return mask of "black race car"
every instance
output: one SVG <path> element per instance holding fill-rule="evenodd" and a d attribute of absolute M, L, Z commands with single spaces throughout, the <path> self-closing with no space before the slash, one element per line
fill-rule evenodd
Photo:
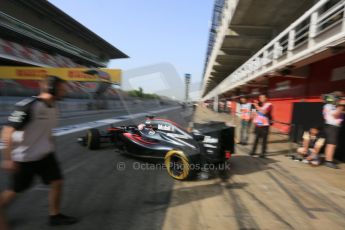
<path fill-rule="evenodd" d="M 138 157 L 155 158 L 163 158 L 168 174 L 172 177 L 179 180 L 183 180 L 194 176 L 196 172 L 200 171 L 205 164 L 216 164 L 226 162 L 234 152 L 234 127 L 227 126 L 222 122 L 214 122 L 203 124 L 194 124 L 193 130 L 189 132 L 176 123 L 172 121 L 152 116 L 147 116 L 143 124 L 124 126 L 115 127 L 111 126 L 106 132 L 102 132 L 97 129 L 90 129 L 86 136 L 80 138 L 77 140 L 91 150 L 95 150 L 100 148 L 101 143 L 112 143 L 115 147 L 123 150 L 127 153 Z"/>

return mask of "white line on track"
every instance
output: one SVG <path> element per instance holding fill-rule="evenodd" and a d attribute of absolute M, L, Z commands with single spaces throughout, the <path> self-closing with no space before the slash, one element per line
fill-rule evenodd
<path fill-rule="evenodd" d="M 98 128 L 107 125 L 114 124 L 131 120 L 137 118 L 145 116 L 148 113 L 135 113 L 137 114 L 121 115 L 113 118 L 94 121 L 78 124 L 65 126 L 57 128 L 53 130 L 53 136 L 59 137 L 62 136 L 86 130 L 93 128 Z M 177 106 L 174 106 L 176 107 L 171 107 L 169 108 L 152 111 L 150 112 L 153 113 L 160 113 L 169 111 L 174 110 L 181 107 Z M 0 150 L 5 148 L 4 144 L 3 144 L 0 139 Z"/>
<path fill-rule="evenodd" d="M 148 113 L 139 113 L 135 114 L 131 114 L 112 118 L 89 122 L 73 125 L 66 126 L 54 129 L 53 132 L 53 136 L 62 136 L 73 133 L 86 130 L 93 128 L 96 128 L 101 127 L 107 125 L 114 124 L 125 121 L 129 121 L 129 120 L 145 116 Z M 154 113 L 160 113 L 165 112 L 179 108 L 180 107 L 172 107 L 170 108 L 153 111 L 151 112 Z"/>

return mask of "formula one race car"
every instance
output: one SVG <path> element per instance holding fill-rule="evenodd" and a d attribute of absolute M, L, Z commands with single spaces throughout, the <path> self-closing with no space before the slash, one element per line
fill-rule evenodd
<path fill-rule="evenodd" d="M 223 163 L 227 161 L 234 152 L 234 127 L 227 126 L 222 122 L 215 122 L 204 124 L 194 124 L 194 129 L 189 132 L 174 122 L 169 120 L 147 116 L 143 124 L 115 127 L 108 128 L 106 132 L 102 132 L 97 129 L 90 129 L 85 137 L 77 138 L 79 142 L 91 150 L 95 150 L 100 148 L 101 143 L 110 143 L 114 144 L 116 148 L 124 150 L 124 152 L 138 157 L 155 158 L 159 158 L 163 159 L 168 173 L 173 178 L 179 180 L 189 179 L 196 175 L 196 173 L 202 169 L 202 165 Z"/>

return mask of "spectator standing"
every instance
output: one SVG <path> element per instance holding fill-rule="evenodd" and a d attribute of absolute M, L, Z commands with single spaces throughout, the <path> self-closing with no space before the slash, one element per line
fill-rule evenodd
<path fill-rule="evenodd" d="M 228 112 L 231 116 L 232 110 L 232 104 L 231 100 L 227 100 L 226 103 L 226 105 L 228 109 Z"/>
<path fill-rule="evenodd" d="M 251 125 L 252 116 L 252 112 L 253 106 L 252 104 L 248 102 L 246 97 L 241 97 L 240 100 L 240 111 L 241 125 L 240 136 L 240 140 L 239 144 L 246 145 L 247 145 L 248 141 L 248 138 Z"/>
<path fill-rule="evenodd" d="M 260 156 L 261 158 L 265 158 L 267 149 L 267 143 L 269 131 L 269 128 L 272 122 L 272 113 L 273 107 L 271 103 L 269 102 L 267 97 L 264 93 L 259 96 L 259 101 L 254 101 L 253 105 L 254 105 L 256 112 L 253 122 L 255 126 L 255 133 L 256 135 L 252 151 L 249 155 L 255 155 L 255 154 L 259 140 L 262 140 L 262 150 Z"/>

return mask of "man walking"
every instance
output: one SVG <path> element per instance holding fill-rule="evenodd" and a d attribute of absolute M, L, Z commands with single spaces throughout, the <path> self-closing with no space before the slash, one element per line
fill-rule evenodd
<path fill-rule="evenodd" d="M 259 97 L 259 102 L 254 102 L 253 104 L 256 110 L 256 114 L 254 119 L 253 122 L 255 125 L 255 133 L 256 135 L 255 140 L 252 151 L 249 155 L 255 155 L 256 150 L 259 140 L 262 140 L 262 149 L 260 157 L 265 158 L 267 147 L 267 141 L 269 132 L 269 128 L 271 124 L 272 120 L 272 111 L 273 107 L 271 103 L 268 102 L 268 98 L 265 94 L 261 94 Z"/>
<path fill-rule="evenodd" d="M 252 114 L 252 104 L 247 102 L 247 98 L 245 97 L 241 97 L 240 100 L 240 114 L 241 122 L 240 139 L 240 143 L 238 144 L 247 145 L 248 141 L 249 132 L 251 124 Z"/>
<path fill-rule="evenodd" d="M 53 76 L 49 76 L 41 82 L 41 93 L 36 97 L 26 99 L 16 104 L 16 110 L 8 117 L 8 124 L 3 128 L 2 135 L 3 142 L 5 143 L 1 165 L 3 169 L 11 173 L 11 184 L 9 188 L 0 195 L 0 211 L 13 200 L 17 194 L 22 192 L 30 187 L 35 175 L 40 176 L 43 182 L 50 185 L 49 202 L 49 225 L 67 225 L 76 223 L 77 219 L 72 217 L 66 216 L 60 213 L 60 204 L 62 185 L 62 177 L 59 165 L 54 155 L 55 147 L 52 136 L 52 129 L 57 125 L 57 116 L 56 101 L 61 99 L 65 93 L 65 81 L 58 77 Z"/>
<path fill-rule="evenodd" d="M 4 216 L 2 212 L 4 211 L 1 209 L 1 206 L 0 208 L 0 229 L 3 230 L 7 230 L 8 228 L 6 223 L 5 222 Z M 0 199 L 0 203 L 1 205 L 1 201 Z"/>

